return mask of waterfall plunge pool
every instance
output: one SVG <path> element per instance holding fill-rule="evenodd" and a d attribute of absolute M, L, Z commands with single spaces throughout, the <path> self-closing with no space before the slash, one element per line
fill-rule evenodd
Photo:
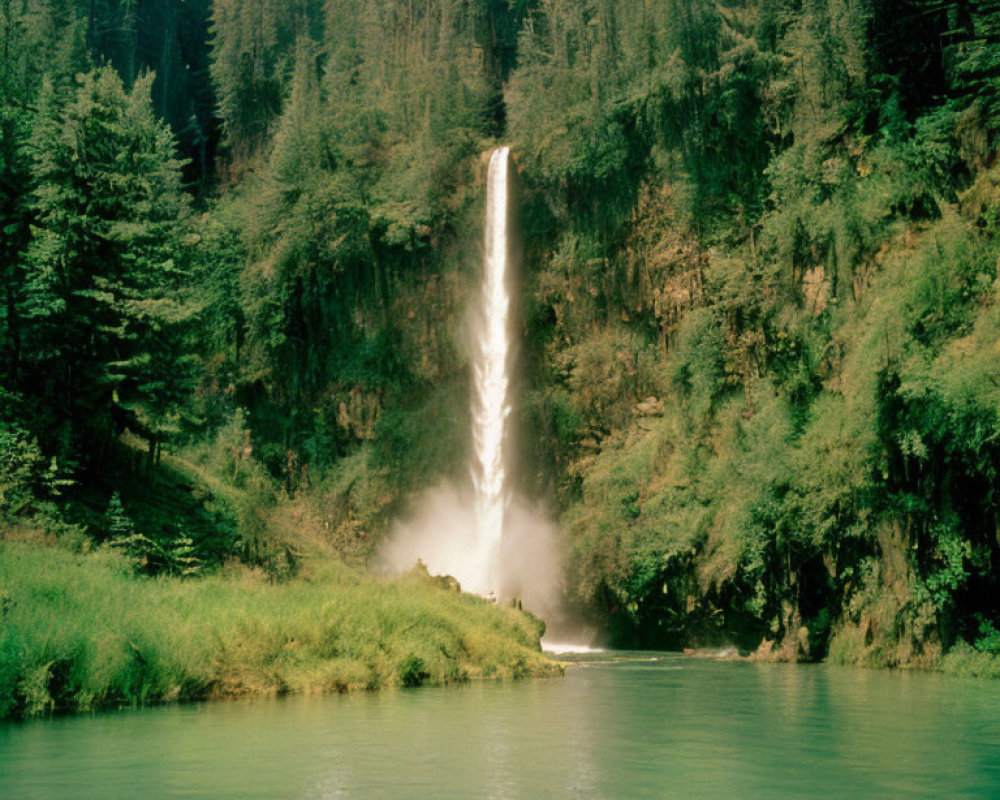
<path fill-rule="evenodd" d="M 822 666 L 765 665 L 708 661 L 669 654 L 608 652 L 575 656 L 565 678 L 393 692 L 376 695 L 211 703 L 3 725 L 0 729 L 0 796 L 7 798 L 350 798 L 714 798 L 1000 798 L 1000 683 L 953 679 L 931 674 L 869 671 Z"/>

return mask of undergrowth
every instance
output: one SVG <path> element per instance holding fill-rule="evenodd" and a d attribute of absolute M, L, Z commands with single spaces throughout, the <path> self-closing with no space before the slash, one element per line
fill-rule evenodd
<path fill-rule="evenodd" d="M 385 583 L 331 561 L 305 563 L 298 578 L 277 584 L 258 571 L 239 566 L 201 579 L 136 576 L 126 558 L 105 548 L 87 553 L 10 541 L 0 544 L 0 717 L 18 717 L 119 706 L 257 694 L 343 692 L 402 686 L 439 685 L 479 678 L 515 678 L 558 673 L 559 667 L 540 653 L 541 623 L 523 612 L 493 606 L 475 597 L 442 590 L 415 576 Z"/>

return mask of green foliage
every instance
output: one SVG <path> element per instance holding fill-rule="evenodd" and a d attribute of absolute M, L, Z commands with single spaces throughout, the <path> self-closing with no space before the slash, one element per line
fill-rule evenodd
<path fill-rule="evenodd" d="M 198 549 L 191 538 L 186 536 L 175 537 L 162 544 L 137 531 L 135 524 L 123 507 L 120 495 L 116 490 L 111 497 L 104 519 L 109 546 L 120 552 L 135 572 L 149 574 L 165 573 L 181 577 L 193 577 L 201 572 L 202 562 L 198 555 Z"/>
<path fill-rule="evenodd" d="M 719 324 L 710 310 L 704 309 L 694 312 L 686 317 L 679 333 L 676 351 L 674 382 L 687 401 L 693 419 L 698 423 L 710 413 L 715 396 L 723 384 L 724 344 Z"/>
<path fill-rule="evenodd" d="M 47 460 L 42 453 L 35 438 L 20 424 L 0 421 L 0 520 L 11 521 L 20 516 L 28 516 L 60 497 L 63 492 L 74 484 L 54 456 Z M 7 400 L 0 389 L 0 400 Z"/>
<path fill-rule="evenodd" d="M 974 641 L 974 646 L 977 651 L 994 655 L 1000 655 L 1000 634 L 993 622 L 987 619 L 980 618 L 979 623 L 979 637 Z"/>
<path fill-rule="evenodd" d="M 166 563 L 166 570 L 171 574 L 186 578 L 194 577 L 200 574 L 202 570 L 202 562 L 198 555 L 198 551 L 193 540 L 187 536 L 181 536 L 171 540 L 164 552 L 164 559 Z"/>
<path fill-rule="evenodd" d="M 930 535 L 935 547 L 933 559 L 938 564 L 925 575 L 924 584 L 915 591 L 915 599 L 918 603 L 926 599 L 933 603 L 936 608 L 945 609 L 950 605 L 955 594 L 966 582 L 969 576 L 967 569 L 967 562 L 971 555 L 971 543 L 962 537 L 961 533 L 950 526 L 938 526 L 932 530 Z"/>
<path fill-rule="evenodd" d="M 522 32 L 520 68 L 513 73 L 508 98 L 511 131 L 519 149 L 553 206 L 561 207 L 597 230 L 612 233 L 625 221 L 634 202 L 640 179 L 657 146 L 669 148 L 672 177 L 690 187 L 688 211 L 700 227 L 719 209 L 735 210 L 758 203 L 759 176 L 770 138 L 761 113 L 760 93 L 773 62 L 745 35 L 746 20 L 738 9 L 726 14 L 707 2 L 676 1 L 654 5 L 593 0 L 567 7 L 541 2 Z"/>
<path fill-rule="evenodd" d="M 781 653 L 873 664 L 934 664 L 949 646 L 964 671 L 991 672 L 996 589 L 1000 403 L 997 279 L 1000 174 L 996 170 L 998 13 L 991 3 L 817 1 L 713 4 L 706 0 L 481 2 L 207 0 L 70 3 L 0 1 L 0 510 L 6 519 L 52 526 L 83 521 L 142 571 L 192 575 L 234 555 L 285 581 L 300 567 L 295 537 L 275 530 L 309 528 L 318 543 L 355 563 L 368 558 L 401 494 L 461 470 L 466 459 L 467 359 L 457 323 L 478 270 L 485 152 L 496 136 L 513 145 L 525 211 L 525 387 L 519 413 L 523 483 L 555 488 L 568 535 L 570 593 L 606 616 L 621 641 L 678 645 L 691 641 L 780 639 Z M 89 646 L 44 647 L 26 669 L 13 668 L 21 643 L 0 642 L 0 683 L 20 709 L 59 707 Z M 420 637 L 453 646 L 424 628 L 386 658 L 369 652 L 344 667 L 343 681 L 415 684 L 455 674 Z M 121 668 L 120 697 L 145 698 L 150 643 L 133 636 Z M 225 138 L 218 196 L 187 197 L 181 179 L 211 174 L 217 127 Z M 353 645 L 328 631 L 321 647 L 337 660 Z M 135 457 L 135 436 L 145 441 L 146 463 Z"/>
<path fill-rule="evenodd" d="M 105 513 L 105 522 L 109 535 L 109 544 L 120 551 L 136 571 L 152 570 L 154 561 L 159 551 L 157 544 L 146 536 L 136 531 L 134 524 L 124 510 L 119 493 L 114 492 Z"/>
<path fill-rule="evenodd" d="M 195 308 L 179 288 L 183 273 L 172 244 L 185 208 L 170 131 L 154 115 L 149 98 L 150 80 L 142 78 L 129 93 L 111 69 L 84 74 L 67 108 L 60 107 L 51 87 L 46 90 L 31 146 L 37 222 L 25 261 L 25 370 L 44 381 L 50 396 L 64 398 L 75 444 L 102 448 L 113 429 L 125 422 L 150 442 L 150 449 L 178 428 L 179 406 L 187 399 L 197 358 L 180 345 L 184 325 L 190 321 Z M 82 330 L 93 331 L 88 339 L 79 335 Z"/>
<path fill-rule="evenodd" d="M 976 2 L 962 8 L 944 3 L 934 10 L 941 21 L 938 33 L 944 43 L 943 64 L 946 76 L 965 102 L 970 102 L 982 113 L 991 129 L 995 132 L 1000 124 L 1000 105 L 997 100 L 997 90 L 1000 71 L 1000 57 L 997 53 L 997 44 L 1000 39 L 1000 13 L 994 4 L 987 2 Z"/>
<path fill-rule="evenodd" d="M 353 690 L 421 684 L 442 684 L 482 677 L 513 677 L 525 674 L 554 674 L 559 668 L 538 650 L 539 629 L 527 615 L 436 587 L 417 578 L 386 584 L 336 564 L 314 564 L 309 578 L 276 585 L 243 572 L 186 582 L 174 578 L 136 579 L 123 559 L 107 551 L 80 556 L 63 551 L 6 543 L 0 551 L 0 585 L 4 585 L 3 624 L 0 628 L 0 712 L 9 717 L 234 695 Z"/>
<path fill-rule="evenodd" d="M 646 642 L 730 638 L 755 646 L 763 636 L 777 638 L 792 657 L 830 656 L 851 662 L 930 665 L 968 629 L 969 614 L 994 615 L 995 501 L 997 400 L 994 388 L 996 245 L 987 208 L 996 209 L 995 181 L 984 172 L 992 139 L 986 95 L 991 10 L 905 2 L 865 8 L 839 0 L 719 8 L 705 3 L 539 5 L 522 31 L 520 64 L 507 91 L 511 132 L 524 163 L 532 208 L 547 207 L 535 237 L 531 342 L 539 365 L 532 376 L 536 419 L 545 424 L 572 548 L 570 583 L 576 595 Z"/>
<path fill-rule="evenodd" d="M 946 655 L 942 662 L 942 669 L 945 673 L 958 677 L 1000 679 L 1000 659 L 995 654 L 977 651 L 967 644 L 962 642 Z"/>
<path fill-rule="evenodd" d="M 34 500 L 34 490 L 44 458 L 39 450 L 36 442 L 22 428 L 3 426 L 0 430 L 0 512 L 6 518 L 13 517 Z"/>
<path fill-rule="evenodd" d="M 400 666 L 399 682 L 405 688 L 415 688 L 420 686 L 431 676 L 425 669 L 424 661 L 418 656 L 412 654 L 404 658 Z"/>
<path fill-rule="evenodd" d="M 469 157 L 480 149 L 477 141 L 492 124 L 490 78 L 478 56 L 479 19 L 487 11 L 450 0 L 425 6 L 386 0 L 376 3 L 308 3 L 294 10 L 235 1 L 215 5 L 214 72 L 236 171 L 254 163 L 258 169 L 220 208 L 204 257 L 218 273 L 207 285 L 233 339 L 214 359 L 252 413 L 254 442 L 264 463 L 278 477 L 290 459 L 323 468 L 386 431 L 385 453 L 392 459 L 431 435 L 421 423 L 405 424 L 382 419 L 383 408 L 423 408 L 436 387 L 418 381 L 429 372 L 437 379 L 454 370 L 451 333 L 438 321 L 454 311 L 455 296 L 434 291 L 445 280 L 441 236 L 466 223 Z M 416 327 L 440 341 L 439 352 L 413 351 L 410 340 Z M 489 9 L 495 22 L 507 13 Z M 491 56 L 505 62 L 490 43 Z M 399 45 L 386 49 L 387 36 Z"/>

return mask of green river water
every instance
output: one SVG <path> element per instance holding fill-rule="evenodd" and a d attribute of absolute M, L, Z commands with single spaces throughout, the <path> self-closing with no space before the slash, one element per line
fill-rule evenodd
<path fill-rule="evenodd" d="M 565 678 L 383 693 L 379 695 L 217 703 L 121 712 L 0 726 L 0 798 L 59 798 L 682 798 L 1000 798 L 1000 683 L 953 679 L 931 674 L 879 672 L 818 666 L 760 665 L 702 660 L 666 654 L 622 653 L 579 657 Z"/>

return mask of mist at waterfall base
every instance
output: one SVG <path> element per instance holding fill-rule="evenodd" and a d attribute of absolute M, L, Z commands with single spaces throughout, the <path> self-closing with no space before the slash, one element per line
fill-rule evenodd
<path fill-rule="evenodd" d="M 483 595 L 494 593 L 499 601 L 516 598 L 528 609 L 545 621 L 550 629 L 560 629 L 566 620 L 563 605 L 561 557 L 557 544 L 557 530 L 543 506 L 515 497 L 506 503 L 504 532 L 497 549 L 492 554 L 491 574 L 496 578 L 494 583 L 483 583 L 483 549 L 476 546 L 477 512 L 475 496 L 447 482 L 428 491 L 414 501 L 408 514 L 397 520 L 387 541 L 381 550 L 379 560 L 384 567 L 393 572 L 407 572 L 420 559 L 432 574 L 450 575 L 456 578 L 464 591 Z"/>
<path fill-rule="evenodd" d="M 511 465 L 508 424 L 511 413 L 510 389 L 513 352 L 511 315 L 510 178 L 509 147 L 492 151 L 488 166 L 481 283 L 471 316 L 471 359 L 473 382 L 471 403 L 473 456 L 469 470 L 471 485 L 467 491 L 452 484 L 440 485 L 415 501 L 409 514 L 397 521 L 379 556 L 380 566 L 394 572 L 406 571 L 422 561 L 431 574 L 447 574 L 457 579 L 464 590 L 503 601 L 515 599 L 545 621 L 550 630 L 565 628 L 566 616 L 562 600 L 561 565 L 556 527 L 543 507 L 528 502 L 511 491 L 508 473 Z"/>

